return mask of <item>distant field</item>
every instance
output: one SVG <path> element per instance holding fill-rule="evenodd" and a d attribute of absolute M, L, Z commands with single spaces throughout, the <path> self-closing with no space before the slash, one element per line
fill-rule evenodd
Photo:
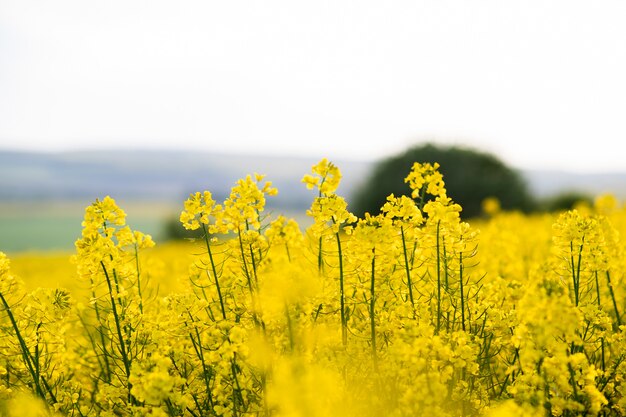
<path fill-rule="evenodd" d="M 6 202 L 0 202 L 0 251 L 10 254 L 28 251 L 73 251 L 74 243 L 81 233 L 81 223 L 83 219 L 85 207 L 92 203 L 88 201 Z M 170 219 L 178 217 L 183 203 L 150 202 L 140 201 L 126 201 L 122 199 L 115 199 L 127 215 L 127 223 L 134 229 L 152 235 L 157 244 L 163 242 L 166 237 L 165 223 Z M 304 229 L 312 222 L 302 211 L 276 209 L 268 209 L 272 216 L 282 213 L 286 216 L 295 218 Z"/>
<path fill-rule="evenodd" d="M 80 237 L 84 208 L 92 202 L 64 201 L 52 202 L 0 202 L 0 251 L 11 253 L 27 251 L 58 250 L 72 250 L 76 239 Z M 180 209 L 175 204 L 129 201 L 117 201 L 126 210 L 128 223 L 132 228 L 153 235 L 154 239 L 159 240 L 164 238 L 164 225 L 167 219 L 176 215 Z"/>

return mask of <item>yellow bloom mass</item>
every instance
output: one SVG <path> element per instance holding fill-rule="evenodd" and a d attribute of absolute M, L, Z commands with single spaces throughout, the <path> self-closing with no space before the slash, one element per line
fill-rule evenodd
<path fill-rule="evenodd" d="M 357 218 L 337 191 L 342 177 L 339 168 L 324 158 L 302 177 L 303 187 L 317 190 L 307 213 L 313 221 L 305 230 L 293 219 L 266 212 L 266 199 L 278 193 L 264 175 L 253 174 L 236 181 L 226 199 L 218 202 L 210 191 L 194 192 L 182 204 L 180 220 L 198 239 L 155 245 L 151 237 L 127 226 L 125 212 L 108 196 L 87 206 L 75 254 L 28 254 L 0 255 L 0 416 L 119 416 L 219 417 L 346 416 L 621 416 L 626 414 L 626 266 L 623 237 L 626 233 L 626 212 L 614 196 L 600 196 L 593 205 L 559 213 L 525 214 L 503 210 L 493 198 L 484 201 L 485 216 L 463 222 L 460 207 L 447 192 L 438 164 L 415 163 L 406 178 L 412 196 L 389 196 L 380 213 Z"/>

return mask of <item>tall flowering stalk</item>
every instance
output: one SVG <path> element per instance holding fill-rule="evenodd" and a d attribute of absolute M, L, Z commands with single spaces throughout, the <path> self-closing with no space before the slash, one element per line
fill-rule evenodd
<path fill-rule="evenodd" d="M 184 209 L 180 215 L 180 221 L 185 229 L 192 230 L 202 229 L 202 234 L 201 238 L 205 244 L 206 252 L 208 256 L 208 264 L 206 268 L 201 268 L 213 283 L 215 286 L 218 298 L 222 319 L 226 320 L 226 310 L 225 301 L 220 282 L 220 276 L 214 255 L 212 245 L 216 235 L 228 232 L 222 220 L 223 216 L 222 205 L 216 205 L 209 190 L 202 193 L 198 192 L 191 194 L 184 204 Z M 204 290 L 202 285 L 198 286 Z M 203 294 L 206 300 L 206 293 Z"/>
<path fill-rule="evenodd" d="M 424 220 L 422 213 L 416 204 L 414 200 L 406 196 L 395 197 L 392 193 L 381 209 L 385 216 L 392 221 L 394 227 L 400 230 L 400 234 L 402 245 L 403 264 L 406 277 L 406 284 L 408 292 L 408 299 L 411 305 L 411 309 L 415 307 L 414 285 L 414 279 L 412 275 L 413 262 L 417 245 L 416 230 L 423 224 Z"/>
<path fill-rule="evenodd" d="M 363 297 L 366 302 L 367 319 L 371 353 L 371 359 L 374 372 L 378 373 L 379 363 L 379 357 L 378 324 L 381 320 L 379 313 L 381 309 L 381 300 L 389 310 L 394 308 L 394 300 L 385 295 L 384 287 L 392 285 L 391 279 L 395 249 L 393 243 L 394 236 L 392 221 L 383 215 L 373 216 L 366 214 L 365 219 L 360 219 L 354 229 L 350 231 L 351 236 L 350 255 L 357 283 L 355 287 L 354 293 L 363 292 Z"/>
<path fill-rule="evenodd" d="M 215 344 L 234 347 L 241 341 L 237 327 L 243 313 L 232 307 L 239 301 L 233 298 L 234 289 L 232 276 L 223 276 L 225 259 L 218 264 L 215 253 L 213 247 L 218 239 L 216 235 L 225 235 L 233 230 L 237 236 L 237 247 L 247 288 L 252 301 L 251 313 L 255 326 L 262 329 L 264 326 L 256 299 L 259 285 L 258 268 L 266 249 L 258 232 L 261 227 L 261 214 L 264 210 L 266 194 L 272 195 L 275 191 L 268 182 L 263 188 L 257 187 L 262 178 L 258 175 L 253 179 L 249 176 L 239 181 L 223 205 L 216 204 L 209 191 L 200 192 L 190 195 L 180 216 L 183 226 L 189 230 L 202 229 L 202 238 L 206 251 L 194 268 L 207 276 L 208 282 L 204 283 L 202 279 L 193 280 L 195 287 L 199 288 L 203 300 L 209 304 L 207 311 L 210 320 L 225 331 L 222 341 L 218 339 L 209 344 L 203 343 L 201 332 L 209 330 L 201 323 L 205 320 L 188 310 L 185 325 L 191 329 L 189 336 L 198 360 L 202 367 L 202 377 L 208 395 L 205 404 L 196 406 L 201 413 L 211 410 L 230 412 L 236 417 L 249 411 L 252 398 L 248 397 L 249 387 L 244 385 L 242 379 L 246 379 L 240 362 L 238 349 L 234 349 L 230 354 L 226 354 L 228 365 L 226 369 L 230 395 L 228 399 L 230 407 L 214 393 L 212 388 L 216 383 L 216 375 L 224 371 L 224 367 L 210 362 L 211 351 L 216 349 Z M 210 306 L 214 301 L 205 290 L 210 288 L 214 288 L 219 306 L 219 317 L 214 317 Z M 261 382 L 264 391 L 265 382 Z"/>
<path fill-rule="evenodd" d="M 443 178 L 438 164 L 415 163 L 405 180 L 411 188 L 411 194 L 425 215 L 425 220 L 415 212 L 416 208 L 412 208 L 405 203 L 404 216 L 408 218 L 414 217 L 423 225 L 419 231 L 423 250 L 421 256 L 424 262 L 433 266 L 436 281 L 433 296 L 435 303 L 435 334 L 439 333 L 445 324 L 446 330 L 452 330 L 457 320 L 457 311 L 460 310 L 460 327 L 466 329 L 467 296 L 463 274 L 464 268 L 464 259 L 470 258 L 473 251 L 469 245 L 476 235 L 466 223 L 460 221 L 461 206 L 453 202 L 447 195 Z M 416 213 L 409 217 L 407 209 Z"/>
<path fill-rule="evenodd" d="M 98 200 L 86 208 L 81 239 L 76 241 L 76 252 L 75 260 L 80 278 L 89 284 L 92 297 L 91 302 L 95 316 L 95 323 L 91 324 L 85 321 L 95 355 L 98 360 L 102 382 L 122 391 L 126 391 L 125 398 L 127 404 L 135 405 L 140 404 L 132 392 L 131 370 L 135 361 L 140 360 L 146 343 L 140 336 L 143 312 L 143 302 L 141 292 L 141 276 L 138 257 L 138 250 L 155 246 L 151 237 L 130 229 L 125 223 L 126 213 L 118 207 L 113 199 L 107 196 L 102 201 Z"/>
<path fill-rule="evenodd" d="M 343 252 L 340 232 L 342 227 L 356 222 L 357 218 L 347 210 L 347 202 L 335 193 L 341 180 L 341 173 L 338 167 L 324 158 L 317 164 L 312 167 L 312 174 L 306 174 L 301 181 L 310 189 L 317 188 L 318 194 L 306 214 L 314 218 L 314 223 L 309 230 L 312 236 L 318 240 L 318 270 L 323 271 L 323 242 L 329 236 L 333 236 L 336 242 L 339 271 L 339 296 L 342 342 L 345 347 L 347 343 L 347 319 L 345 301 L 345 282 Z"/>

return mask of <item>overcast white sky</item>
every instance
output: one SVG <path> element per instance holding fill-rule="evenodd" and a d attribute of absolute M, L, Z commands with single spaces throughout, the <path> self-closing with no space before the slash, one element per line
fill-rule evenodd
<path fill-rule="evenodd" d="M 626 171 L 626 44 L 626 1 L 444 1 L 317 1 L 174 1 L 0 0 L 0 148 L 39 150 L 118 148 L 204 149 L 208 151 L 327 156 L 331 158 L 373 159 L 395 153 L 414 143 L 430 139 L 446 143 L 462 143 L 498 154 L 506 162 L 521 168 L 554 168 L 581 171 Z"/>

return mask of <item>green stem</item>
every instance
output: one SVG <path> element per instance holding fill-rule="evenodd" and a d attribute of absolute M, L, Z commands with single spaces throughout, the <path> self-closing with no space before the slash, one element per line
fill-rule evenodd
<path fill-rule="evenodd" d="M 622 325 L 620 313 L 619 313 L 613 288 L 610 277 L 610 272 L 607 270 L 606 272 L 607 282 L 614 309 L 618 326 L 618 327 Z"/>
<path fill-rule="evenodd" d="M 341 321 L 342 341 L 344 348 L 347 344 L 347 322 L 345 312 L 345 304 L 344 281 L 343 258 L 342 253 L 342 249 L 340 236 L 338 231 L 336 234 L 336 239 L 338 252 L 339 264 L 339 274 L 340 296 L 340 311 Z"/>
<path fill-rule="evenodd" d="M 223 319 L 226 319 L 225 307 L 222 294 L 217 272 L 211 248 L 208 230 L 205 224 L 202 224 L 204 235 L 205 242 L 209 256 L 215 283 L 218 296 L 222 313 Z"/>
<path fill-rule="evenodd" d="M 251 261 L 253 274 L 254 282 L 256 290 L 259 291 L 259 284 L 257 270 L 257 262 L 256 262 L 254 253 L 252 245 L 250 243 L 249 248 L 251 257 Z"/>
<path fill-rule="evenodd" d="M 289 307 L 287 303 L 286 302 L 284 306 L 285 308 L 285 314 L 287 323 L 287 327 L 289 338 L 290 351 L 293 352 L 295 347 L 295 342 L 293 330 L 293 325 L 290 314 L 289 313 Z"/>
<path fill-rule="evenodd" d="M 404 229 L 403 225 L 400 226 L 403 249 L 403 251 L 405 266 L 405 270 L 407 278 L 407 283 L 409 295 L 409 299 L 413 307 L 414 305 L 413 288 L 408 257 Z"/>
<path fill-rule="evenodd" d="M 581 244 L 578 249 L 577 264 L 574 260 L 574 252 L 573 241 L 570 241 L 570 261 L 571 265 L 574 291 L 575 306 L 578 306 L 579 302 L 580 292 L 580 274 L 581 268 L 582 254 L 584 243 L 584 236 L 583 236 Z"/>
<path fill-rule="evenodd" d="M 578 303 L 578 293 L 576 275 L 575 271 L 576 269 L 574 258 L 574 252 L 573 243 L 574 242 L 570 241 L 570 261 L 572 277 L 574 295 L 575 299 L 575 304 L 577 307 Z"/>
<path fill-rule="evenodd" d="M 22 335 L 17 324 L 17 322 L 9 305 L 3 293 L 0 291 L 0 300 L 2 303 L 11 323 L 19 343 L 23 359 L 27 367 L 35 385 L 37 395 L 44 400 L 47 400 L 43 389 L 41 385 L 42 381 L 46 386 L 47 390 L 50 395 L 53 404 L 57 402 L 55 397 L 43 377 L 39 375 L 38 368 L 38 364 L 36 365 L 31 353 L 26 344 L 25 340 Z"/>
<path fill-rule="evenodd" d="M 465 325 L 465 307 L 463 279 L 463 272 L 464 268 L 463 263 L 463 252 L 460 252 L 459 257 L 459 279 L 460 291 L 461 299 L 460 297 L 461 307 L 461 322 L 462 330 L 464 331 L 466 330 Z"/>
<path fill-rule="evenodd" d="M 576 402 L 580 401 L 578 392 L 578 388 L 577 383 L 575 379 L 575 372 L 570 362 L 567 365 L 570 377 L 570 384 L 572 387 L 573 393 L 573 397 Z"/>
<path fill-rule="evenodd" d="M 143 301 L 141 287 L 141 274 L 139 258 L 138 251 L 138 246 L 136 242 L 134 245 L 135 260 L 137 275 L 137 286 L 139 301 L 139 309 L 141 314 L 143 315 Z"/>
<path fill-rule="evenodd" d="M 594 272 L 595 278 L 596 290 L 597 300 L 597 304 L 600 308 L 601 306 L 601 300 L 599 282 L 598 275 L 598 271 L 596 271 Z"/>
<path fill-rule="evenodd" d="M 604 337 L 602 337 L 600 338 L 601 342 L 601 368 L 604 374 L 605 370 L 606 372 L 605 353 L 605 341 Z"/>
<path fill-rule="evenodd" d="M 258 291 L 258 279 L 256 285 L 253 285 L 253 282 L 248 265 L 241 235 L 241 229 L 239 229 L 238 232 L 239 245 L 246 278 L 251 297 L 253 308 L 252 317 L 255 325 L 261 328 L 265 333 L 265 324 L 259 316 L 256 310 L 258 307 L 256 298 L 255 293 L 255 286 Z M 255 270 L 255 276 L 256 274 L 256 268 L 253 263 Z M 250 249 L 251 253 L 252 255 L 252 249 Z M 251 259 L 254 260 L 254 257 Z"/>
<path fill-rule="evenodd" d="M 320 235 L 318 243 L 318 272 L 322 273 L 323 267 L 323 252 L 322 254 L 323 246 L 323 236 Z M 326 179 L 325 175 L 321 181 L 320 185 L 319 186 L 318 198 L 316 200 L 315 199 L 313 205 L 317 202 L 320 206 L 320 210 L 321 212 L 322 204 L 320 203 L 322 196 L 321 188 L 324 183 Z"/>
<path fill-rule="evenodd" d="M 244 402 L 241 387 L 237 376 L 237 372 L 236 357 L 234 352 L 233 354 L 233 358 L 231 358 L 231 373 L 233 377 L 235 383 L 235 387 L 233 387 L 233 415 L 236 417 L 240 415 L 239 411 L 239 407 L 237 405 L 237 400 L 241 403 L 244 408 L 244 413 L 246 408 Z M 235 396 L 237 392 L 238 396 Z"/>
<path fill-rule="evenodd" d="M 193 329 L 195 333 L 195 338 L 192 333 L 189 333 L 190 340 L 192 341 L 192 345 L 200 362 L 202 366 L 203 370 L 202 374 L 206 389 L 208 406 L 212 409 L 213 407 L 213 400 L 211 387 L 210 382 L 212 372 L 210 370 L 207 366 L 205 359 L 199 331 L 195 325 L 195 321 L 193 317 L 188 310 L 188 314 L 191 320 L 194 324 Z"/>
<path fill-rule="evenodd" d="M 101 346 L 105 368 L 103 371 L 105 372 L 105 382 L 110 383 L 111 381 L 111 372 L 108 357 L 109 359 L 109 354 L 106 347 L 104 332 L 102 328 L 96 329 L 96 331 L 100 336 Z M 96 319 L 99 325 L 102 323 L 100 315 L 100 309 L 99 309 L 95 291 L 95 284 L 92 277 L 90 279 L 92 291 L 92 298 L 94 301 L 94 308 L 96 315 Z M 98 352 L 97 351 L 97 344 L 93 343 L 94 351 Z M 86 325 L 85 323 L 85 328 L 87 328 Z"/>
<path fill-rule="evenodd" d="M 127 353 L 125 340 L 122 334 L 120 316 L 117 310 L 117 304 L 113 295 L 113 290 L 111 281 L 109 274 L 103 261 L 99 261 L 104 273 L 108 289 L 110 300 L 118 337 L 119 340 L 120 352 L 122 356 L 122 360 L 124 367 L 128 389 L 129 401 L 134 402 L 131 392 L 131 385 L 129 381 L 131 361 Z M 114 272 L 114 278 L 115 276 L 115 270 Z"/>
<path fill-rule="evenodd" d="M 448 259 L 445 241 L 445 235 L 442 238 L 443 259 L 444 281 L 444 287 L 445 293 L 450 299 L 449 280 L 449 272 Z M 450 331 L 450 313 L 448 308 L 446 315 L 446 331 Z"/>
<path fill-rule="evenodd" d="M 323 263 L 322 246 L 323 238 L 321 235 L 319 238 L 318 263 L 318 271 L 321 272 L 323 268 Z"/>
<path fill-rule="evenodd" d="M 441 282 L 440 259 L 440 225 L 441 221 L 439 220 L 437 224 L 436 233 L 436 256 L 437 278 L 437 313 L 436 324 L 435 335 L 439 334 L 441 322 Z"/>
<path fill-rule="evenodd" d="M 41 322 L 37 324 L 35 332 L 35 341 L 34 354 L 34 358 L 32 358 L 35 371 L 35 376 L 36 380 L 40 380 L 40 355 L 39 348 L 40 336 L 39 332 L 41 327 Z"/>
<path fill-rule="evenodd" d="M 239 230 L 238 235 L 240 249 L 244 270 L 244 272 L 246 277 L 249 290 L 252 295 L 254 291 L 251 278 L 246 259 L 246 257 L 241 236 L 241 230 Z"/>
<path fill-rule="evenodd" d="M 253 244 L 249 244 L 249 252 L 250 250 L 252 268 L 255 287 L 258 292 L 259 288 L 259 284 L 257 270 L 257 263 L 255 260 L 254 251 L 252 245 Z M 246 231 L 250 231 L 250 228 L 248 220 L 246 220 Z M 262 257 L 260 253 L 259 254 L 259 262 L 261 261 Z"/>
<path fill-rule="evenodd" d="M 371 335 L 372 357 L 374 369 L 377 373 L 378 369 L 377 349 L 376 342 L 375 319 L 375 258 L 375 247 L 372 250 L 371 276 L 370 285 L 370 327 Z"/>
<path fill-rule="evenodd" d="M 427 187 L 423 185 L 420 191 L 418 206 L 419 210 L 422 211 L 425 204 L 425 199 Z"/>
<path fill-rule="evenodd" d="M 288 243 L 286 242 L 285 241 L 285 246 L 286 252 L 288 259 L 289 262 L 291 263 L 292 260 L 291 257 Z"/>

